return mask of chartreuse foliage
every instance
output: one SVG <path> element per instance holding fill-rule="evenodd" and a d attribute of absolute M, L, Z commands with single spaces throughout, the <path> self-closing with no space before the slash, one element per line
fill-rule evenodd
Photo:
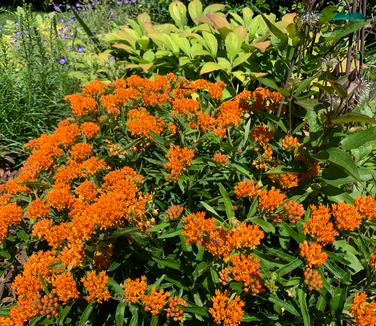
<path fill-rule="evenodd" d="M 96 325 L 165 325 L 180 322 L 185 325 L 236 324 L 240 323 L 289 325 L 338 324 L 352 320 L 358 325 L 371 324 L 375 321 L 374 303 L 370 302 L 375 294 L 375 233 L 376 203 L 374 197 L 374 164 L 365 158 L 372 149 L 359 144 L 363 131 L 344 136 L 339 129 L 329 129 L 329 137 L 317 139 L 321 127 L 304 118 L 292 122 L 292 133 L 275 112 L 285 110 L 280 93 L 264 88 L 241 92 L 226 101 L 222 100 L 224 84 L 202 80 L 190 81 L 169 74 L 150 80 L 135 76 L 108 84 L 96 81 L 84 87 L 82 94 L 73 94 L 66 97 L 72 109 L 73 117 L 61 122 L 54 132 L 29 142 L 30 155 L 17 178 L 1 185 L 0 208 L 1 254 L 4 258 L 2 269 L 9 274 L 4 290 L 10 297 L 1 310 L 0 325 Z M 374 141 L 374 130 L 369 128 L 368 140 Z M 17 297 L 12 300 L 10 286 Z"/>

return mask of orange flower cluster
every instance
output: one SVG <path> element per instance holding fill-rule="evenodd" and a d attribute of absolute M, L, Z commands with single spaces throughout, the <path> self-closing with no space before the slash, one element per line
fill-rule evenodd
<path fill-rule="evenodd" d="M 164 292 L 164 290 L 157 291 L 153 286 L 150 293 L 144 297 L 144 301 L 145 307 L 144 306 L 145 311 L 150 312 L 154 315 L 158 315 L 165 305 L 167 301 L 168 295 L 169 297 L 169 292 Z"/>
<path fill-rule="evenodd" d="M 313 291 L 314 290 L 319 291 L 322 289 L 323 285 L 322 279 L 318 271 L 310 268 L 307 268 L 304 272 L 304 282 L 307 286 L 309 291 Z"/>
<path fill-rule="evenodd" d="M 188 148 L 177 146 L 171 146 L 169 149 L 167 154 L 165 155 L 168 160 L 169 161 L 162 166 L 170 171 L 169 178 L 172 182 L 177 182 L 181 174 L 187 166 L 191 164 L 194 156 L 194 152 Z"/>
<path fill-rule="evenodd" d="M 311 267 L 309 268 L 315 267 L 319 267 L 323 265 L 327 259 L 328 255 L 322 251 L 322 247 L 320 244 L 314 243 L 309 243 L 305 241 L 299 245 L 300 249 L 300 256 L 304 257 L 306 260 L 306 266 Z"/>
<path fill-rule="evenodd" d="M 376 253 L 372 253 L 370 256 L 369 265 L 370 266 L 376 271 Z"/>
<path fill-rule="evenodd" d="M 287 196 L 279 191 L 281 190 L 272 188 L 271 190 L 262 190 L 258 193 L 259 199 L 259 207 L 261 210 L 268 211 L 272 211 L 278 208 L 283 202 L 286 198 L 286 197 Z"/>
<path fill-rule="evenodd" d="M 84 86 L 82 91 L 83 91 L 84 94 L 88 96 L 93 97 L 103 94 L 106 88 L 106 84 L 101 81 L 97 80 L 95 80 L 90 83 Z"/>
<path fill-rule="evenodd" d="M 274 136 L 274 132 L 264 125 L 259 125 L 252 129 L 251 134 L 253 140 L 262 145 L 268 145 L 270 141 L 273 137 Z"/>
<path fill-rule="evenodd" d="M 79 294 L 76 284 L 71 273 L 66 271 L 64 266 L 59 264 L 59 260 L 52 251 L 44 252 L 40 251 L 31 256 L 25 264 L 22 274 L 16 276 L 12 286 L 18 297 L 17 304 L 12 307 L 9 314 L 11 322 L 7 325 L 12 325 L 12 321 L 16 325 L 23 325 L 25 320 L 28 320 L 38 315 L 46 315 L 49 317 L 57 315 L 57 307 L 62 303 L 66 303 L 70 300 L 78 298 Z M 51 289 L 49 295 L 44 292 L 46 287 Z"/>
<path fill-rule="evenodd" d="M 287 173 L 285 174 L 279 174 L 279 182 L 281 186 L 282 189 L 288 189 L 296 187 L 299 185 L 299 178 L 296 174 L 292 173 Z"/>
<path fill-rule="evenodd" d="M 282 100 L 282 95 L 279 93 L 265 88 L 259 87 L 257 89 L 252 92 L 253 108 L 254 110 L 258 112 L 267 111 L 272 111 L 279 105 Z"/>
<path fill-rule="evenodd" d="M 171 220 L 175 220 L 179 219 L 182 215 L 184 211 L 184 207 L 183 207 L 179 205 L 171 205 L 166 211 L 166 213 L 169 219 Z"/>
<path fill-rule="evenodd" d="M 91 139 L 96 136 L 99 132 L 100 128 L 97 124 L 94 123 L 89 121 L 90 122 L 85 122 L 80 125 L 80 129 L 84 137 L 88 138 L 86 139 Z"/>
<path fill-rule="evenodd" d="M 144 109 L 133 109 L 128 112 L 127 116 L 128 118 L 127 122 L 127 126 L 129 133 L 133 136 L 140 136 L 145 137 L 152 140 L 150 133 L 152 131 L 157 134 L 160 135 L 163 130 L 164 123 L 162 119 L 152 116 L 149 112 Z"/>
<path fill-rule="evenodd" d="M 170 298 L 168 302 L 168 308 L 166 309 L 167 315 L 168 317 L 173 319 L 175 321 L 182 321 L 183 319 L 183 317 L 184 311 L 180 308 L 177 306 L 187 306 L 187 302 L 183 299 L 177 296 L 174 296 Z"/>
<path fill-rule="evenodd" d="M 296 137 L 290 136 L 292 135 L 287 135 L 281 140 L 282 148 L 284 148 L 286 150 L 297 150 L 301 145 Z"/>
<path fill-rule="evenodd" d="M 36 220 L 40 218 L 47 217 L 48 217 L 50 213 L 48 205 L 42 200 L 40 199 L 36 199 L 32 201 L 31 201 L 28 206 L 26 210 L 26 216 L 31 219 Z"/>
<path fill-rule="evenodd" d="M 219 152 L 215 153 L 212 159 L 213 161 L 214 162 L 220 165 L 228 165 L 229 161 L 229 157 L 225 154 L 223 154 Z"/>
<path fill-rule="evenodd" d="M 333 216 L 336 223 L 336 227 L 341 231 L 353 231 L 360 225 L 362 217 L 358 212 L 355 206 L 343 203 L 339 203 L 337 204 L 333 204 L 331 212 Z"/>
<path fill-rule="evenodd" d="M 142 300 L 144 300 L 147 287 L 147 280 L 145 276 L 142 276 L 137 279 L 133 280 L 128 278 L 124 283 L 122 286 L 124 290 L 124 295 L 127 301 L 134 304 L 138 303 Z"/>
<path fill-rule="evenodd" d="M 93 148 L 92 145 L 85 143 L 81 142 L 72 146 L 70 152 L 69 152 L 73 159 L 78 162 L 81 162 L 88 157 L 91 156 Z"/>
<path fill-rule="evenodd" d="M 295 224 L 296 222 L 302 218 L 305 213 L 304 206 L 292 200 L 289 200 L 283 204 L 283 207 L 286 213 L 287 217 L 291 223 Z"/>
<path fill-rule="evenodd" d="M 370 221 L 376 219 L 376 200 L 370 196 L 369 195 L 365 196 L 364 195 L 355 200 L 356 210 L 365 218 Z"/>
<path fill-rule="evenodd" d="M 71 107 L 73 115 L 74 114 L 80 117 L 90 114 L 95 114 L 98 110 L 97 104 L 96 102 L 93 98 L 85 96 L 78 94 L 70 94 L 72 95 L 67 95 L 65 98 L 69 103 Z"/>
<path fill-rule="evenodd" d="M 244 314 L 243 306 L 245 306 L 245 302 L 237 295 L 231 300 L 228 292 L 226 290 L 223 294 L 220 290 L 216 289 L 215 292 L 215 296 L 211 299 L 213 304 L 211 308 L 209 308 L 209 312 L 213 318 L 215 323 L 218 325 L 222 324 L 226 326 L 235 326 L 240 324 L 243 318 Z"/>
<path fill-rule="evenodd" d="M 332 223 L 330 221 L 330 214 L 329 210 L 326 206 L 322 205 L 318 207 L 311 205 L 311 216 L 308 221 L 308 223 L 304 225 L 304 233 L 311 235 L 319 244 L 326 245 L 332 243 L 335 239 L 337 233 L 334 228 Z"/>
<path fill-rule="evenodd" d="M 259 187 L 255 181 L 253 180 L 245 180 L 236 184 L 235 189 L 234 187 L 234 192 L 237 198 L 253 198 L 257 196 Z"/>
<path fill-rule="evenodd" d="M 355 294 L 352 304 L 349 310 L 352 315 L 353 315 L 354 325 L 359 326 L 371 326 L 376 325 L 376 301 L 373 301 L 367 304 L 367 296 L 365 292 L 360 292 Z"/>
<path fill-rule="evenodd" d="M 115 95 L 111 94 L 107 94 L 109 95 L 105 95 L 101 96 L 100 101 L 101 104 L 104 108 L 108 114 L 117 116 L 118 115 L 120 114 L 120 108 L 119 104 L 120 104 L 118 99 Z"/>
<path fill-rule="evenodd" d="M 247 292 L 251 290 L 252 295 L 257 295 L 261 291 L 263 287 L 260 276 L 260 270 L 261 266 L 257 258 L 250 255 L 239 254 L 241 255 L 234 255 L 230 256 L 231 267 L 229 267 L 229 271 L 232 275 L 232 277 L 235 281 L 243 283 L 243 291 Z"/>
<path fill-rule="evenodd" d="M 173 101 L 173 110 L 182 115 L 190 114 L 195 113 L 198 111 L 199 107 L 199 103 L 195 100 L 194 99 L 178 98 Z"/>
<path fill-rule="evenodd" d="M 80 279 L 89 294 L 85 297 L 88 302 L 96 301 L 101 304 L 103 301 L 108 301 L 110 298 L 110 294 L 108 290 L 107 291 L 108 277 L 105 271 L 98 272 L 98 275 L 96 271 L 91 271 L 84 277 Z"/>
<path fill-rule="evenodd" d="M 248 225 L 245 223 L 240 223 L 226 232 L 221 225 L 216 225 L 216 220 L 213 218 L 206 219 L 204 211 L 196 213 L 190 214 L 183 219 L 183 230 L 182 235 L 187 236 L 187 243 L 194 243 L 203 246 L 207 251 L 216 256 L 222 257 L 226 257 L 230 254 L 232 250 L 237 250 L 245 248 L 252 249 L 259 245 L 264 236 L 264 232 L 256 225 Z"/>
<path fill-rule="evenodd" d="M 17 224 L 21 222 L 22 216 L 22 208 L 20 207 L 15 203 L 11 203 L 3 206 L 0 206 L 0 241 L 3 241 L 7 234 L 8 230 L 9 227 L 15 224 Z"/>

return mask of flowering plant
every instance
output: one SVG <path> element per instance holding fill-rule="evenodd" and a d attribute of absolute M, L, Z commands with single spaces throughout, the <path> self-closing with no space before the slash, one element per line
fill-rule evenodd
<path fill-rule="evenodd" d="M 333 161 L 314 154 L 332 144 L 313 144 L 301 121 L 297 121 L 293 135 L 274 114 L 281 104 L 282 94 L 265 88 L 240 92 L 234 98 L 222 101 L 224 82 L 191 81 L 168 74 L 150 80 L 135 76 L 108 84 L 98 81 L 86 85 L 80 94 L 66 96 L 74 116 L 60 123 L 54 133 L 30 141 L 27 146 L 32 152 L 17 177 L 0 187 L 0 232 L 4 274 L 8 282 L 4 288 L 10 308 L 1 310 L 0 325 L 22 325 L 29 321 L 46 324 L 93 324 L 108 325 L 169 324 L 180 322 L 189 325 L 210 324 L 237 325 L 243 322 L 311 325 L 311 319 L 323 324 L 353 319 L 356 324 L 374 323 L 375 249 L 374 237 L 376 213 L 376 200 L 369 193 L 366 180 L 357 182 L 349 162 L 345 167 L 338 158 L 336 164 L 357 189 L 350 189 L 343 180 L 337 184 L 338 193 L 329 192 L 323 173 L 332 167 Z M 343 143 L 351 147 L 354 136 Z"/>

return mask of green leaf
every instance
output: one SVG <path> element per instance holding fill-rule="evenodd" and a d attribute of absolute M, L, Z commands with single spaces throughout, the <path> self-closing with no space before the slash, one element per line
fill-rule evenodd
<path fill-rule="evenodd" d="M 228 33 L 225 39 L 225 44 L 226 48 L 227 56 L 230 62 L 233 63 L 236 56 L 237 56 L 241 49 L 242 43 L 242 41 L 239 35 L 233 32 L 229 32 L 231 33 Z"/>
<path fill-rule="evenodd" d="M 219 183 L 219 189 L 222 197 L 224 201 L 225 209 L 227 218 L 230 219 L 234 217 L 235 217 L 234 209 L 233 208 L 232 203 L 226 190 L 221 183 L 220 185 Z"/>
<path fill-rule="evenodd" d="M 175 0 L 169 5 L 169 12 L 171 17 L 175 22 L 178 27 L 184 29 L 184 25 L 185 27 L 187 23 L 187 15 L 186 17 L 187 9 L 186 7 L 181 1 Z"/>
<path fill-rule="evenodd" d="M 220 64 L 213 62 L 206 62 L 202 67 L 200 71 L 200 75 L 201 75 L 212 72 L 213 71 L 219 70 L 223 70 L 223 68 Z"/>
<path fill-rule="evenodd" d="M 330 121 L 334 124 L 353 123 L 365 123 L 376 124 L 376 119 L 370 117 L 359 113 L 353 112 L 349 113 L 347 113 L 339 117 L 332 120 Z"/>
<path fill-rule="evenodd" d="M 94 308 L 95 304 L 95 302 L 92 302 L 88 304 L 82 314 L 79 320 L 78 326 L 85 326 L 87 321 L 88 321 L 91 314 Z"/>
<path fill-rule="evenodd" d="M 334 164 L 355 178 L 357 180 L 361 182 L 358 168 L 353 161 L 351 155 L 337 148 L 332 148 L 322 151 L 316 155 L 317 159 L 325 161 L 326 160 Z"/>
<path fill-rule="evenodd" d="M 157 326 L 158 324 L 158 316 L 154 315 L 153 315 L 151 319 L 151 321 L 150 325 L 153 326 Z"/>
<path fill-rule="evenodd" d="M 72 10 L 74 15 L 78 22 L 82 27 L 87 35 L 88 35 L 89 39 L 91 39 L 96 46 L 97 47 L 97 51 L 99 52 L 103 49 L 102 48 L 101 44 L 98 39 L 83 20 L 78 13 L 72 6 L 71 9 Z"/>
<path fill-rule="evenodd" d="M 124 291 L 120 284 L 115 281 L 112 277 L 109 277 L 108 280 L 108 286 L 110 290 L 120 296 L 122 296 L 124 292 Z"/>
<path fill-rule="evenodd" d="M 376 140 L 376 127 L 372 127 L 365 130 L 360 131 L 346 136 L 341 142 L 341 146 L 344 150 L 348 150 L 356 148 L 358 148 L 368 142 Z"/>
<path fill-rule="evenodd" d="M 116 310 L 115 316 L 116 326 L 123 326 L 124 324 L 124 316 L 126 304 L 125 302 L 120 302 L 117 307 Z"/>
<path fill-rule="evenodd" d="M 301 310 L 302 318 L 303 316 L 303 321 L 305 326 L 310 326 L 310 316 L 308 310 L 306 299 L 306 294 L 304 290 L 300 288 L 296 291 L 298 292 L 298 297 L 299 305 Z"/>
<path fill-rule="evenodd" d="M 194 279 L 195 280 L 203 274 L 210 268 L 210 264 L 206 263 L 208 262 L 203 261 L 198 264 L 195 269 L 192 273 L 192 275 Z"/>
<path fill-rule="evenodd" d="M 156 257 L 152 257 L 152 259 L 160 265 L 166 267 L 167 267 L 180 271 L 180 265 L 178 261 L 165 259 L 160 259 Z"/>
<path fill-rule="evenodd" d="M 182 309 L 183 311 L 193 313 L 198 316 L 204 317 L 208 317 L 209 316 L 206 308 L 199 306 L 191 304 L 187 306 L 183 306 Z"/>
<path fill-rule="evenodd" d="M 131 321 L 129 326 L 138 326 L 138 307 L 134 305 L 130 304 L 128 304 L 129 309 L 132 315 Z"/>
<path fill-rule="evenodd" d="M 273 23 L 263 14 L 262 13 L 262 17 L 265 22 L 270 30 L 283 44 L 287 45 L 288 43 L 288 36 Z"/>
<path fill-rule="evenodd" d="M 275 233 L 275 228 L 273 224 L 264 220 L 265 219 L 259 218 L 250 218 L 246 220 L 250 221 L 252 223 L 259 225 L 263 230 L 264 232 L 269 233 Z"/>
<path fill-rule="evenodd" d="M 195 23 L 195 19 L 203 15 L 203 6 L 201 1 L 199 0 L 192 0 L 188 5 L 188 11 L 191 18 Z"/>
<path fill-rule="evenodd" d="M 298 268 L 303 266 L 303 263 L 301 259 L 297 258 L 290 262 L 291 263 L 286 264 L 282 267 L 277 270 L 277 274 L 280 276 L 286 275 L 287 274 Z"/>
<path fill-rule="evenodd" d="M 205 41 L 205 46 L 210 53 L 213 58 L 216 58 L 218 49 L 218 42 L 216 37 L 211 33 L 205 31 L 204 30 L 202 34 Z"/>
<path fill-rule="evenodd" d="M 205 209 L 206 210 L 222 220 L 221 216 L 218 214 L 214 208 L 205 202 L 204 201 L 200 201 L 200 203 Z"/>
<path fill-rule="evenodd" d="M 335 42 L 348 35 L 358 30 L 363 27 L 366 23 L 366 21 L 352 21 L 345 25 L 340 27 L 334 31 L 323 34 L 323 38 L 327 41 L 331 41 Z"/>
<path fill-rule="evenodd" d="M 269 296 L 269 301 L 271 301 L 271 302 L 279 305 L 284 308 L 289 312 L 294 315 L 298 317 L 300 317 L 300 313 L 297 311 L 295 307 L 286 301 L 274 296 Z"/>
<path fill-rule="evenodd" d="M 169 232 L 165 233 L 163 233 L 157 237 L 159 238 L 157 239 L 163 239 L 172 238 L 180 235 L 182 229 L 180 228 L 177 230 L 173 229 Z"/>

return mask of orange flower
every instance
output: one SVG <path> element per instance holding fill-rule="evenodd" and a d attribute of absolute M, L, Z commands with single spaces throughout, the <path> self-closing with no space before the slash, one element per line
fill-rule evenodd
<path fill-rule="evenodd" d="M 295 187 L 297 187 L 299 184 L 299 180 L 297 175 L 292 173 L 287 173 L 285 174 L 279 174 L 279 181 L 282 189 L 289 189 Z"/>
<path fill-rule="evenodd" d="M 217 100 L 221 99 L 221 98 L 223 94 L 223 88 L 227 85 L 222 81 L 221 81 L 214 83 L 210 83 L 209 86 L 208 93 L 209 91 L 209 96 L 213 99 Z"/>
<path fill-rule="evenodd" d="M 139 302 L 145 298 L 145 294 L 147 287 L 147 281 L 145 276 L 142 276 L 137 279 L 133 280 L 128 278 L 124 283 L 122 286 L 124 290 L 124 295 L 127 301 L 134 304 Z"/>
<path fill-rule="evenodd" d="M 22 216 L 22 208 L 20 207 L 15 203 L 11 203 L 3 206 L 0 206 L 0 242 L 3 241 L 7 234 L 8 230 L 9 227 L 15 224 L 17 224 L 21 222 Z"/>
<path fill-rule="evenodd" d="M 244 287 L 243 290 L 247 293 L 250 289 L 253 295 L 257 295 L 261 291 L 262 287 L 260 276 L 260 270 L 261 266 L 259 262 L 258 258 L 248 255 L 241 254 L 237 255 L 230 256 L 230 260 L 232 265 L 229 270 L 232 275 L 233 280 L 238 282 L 242 282 Z"/>
<path fill-rule="evenodd" d="M 354 297 L 353 302 L 349 310 L 354 318 L 354 325 L 359 326 L 368 326 L 366 325 L 372 326 L 376 325 L 376 300 L 369 303 L 366 302 L 368 296 L 363 292 L 357 292 Z"/>
<path fill-rule="evenodd" d="M 247 248 L 252 249 L 259 245 L 261 241 L 264 237 L 264 233 L 258 225 L 250 225 L 243 222 L 237 226 L 232 229 L 229 233 L 226 240 L 227 244 L 233 249 Z"/>
<path fill-rule="evenodd" d="M 229 161 L 229 157 L 225 154 L 223 154 L 219 152 L 218 152 L 216 153 L 215 153 L 212 159 L 215 163 L 223 165 L 228 165 Z"/>
<path fill-rule="evenodd" d="M 81 278 L 81 281 L 88 292 L 88 295 L 85 297 L 88 302 L 96 301 L 101 304 L 103 301 L 108 301 L 110 298 L 110 294 L 107 289 L 108 277 L 105 271 L 98 272 L 98 275 L 96 271 L 92 271 L 87 274 L 85 278 Z"/>
<path fill-rule="evenodd" d="M 3 186 L 3 191 L 0 191 L 0 193 L 2 192 L 7 193 L 11 195 L 17 195 L 17 194 L 30 192 L 30 189 L 26 186 L 18 182 L 18 181 L 14 179 L 6 182 Z"/>
<path fill-rule="evenodd" d="M 317 176 L 320 172 L 321 171 L 320 164 L 317 162 L 313 162 L 315 163 L 310 163 L 309 166 L 310 167 L 309 171 L 302 174 L 302 179 L 308 179 Z"/>
<path fill-rule="evenodd" d="M 253 198 L 257 196 L 259 187 L 254 180 L 243 180 L 245 181 L 238 182 L 234 188 L 234 192 L 237 198 Z"/>
<path fill-rule="evenodd" d="M 128 118 L 127 122 L 127 126 L 129 133 L 133 136 L 142 136 L 147 138 L 152 139 L 150 132 L 152 131 L 157 134 L 160 135 L 163 130 L 164 123 L 162 119 L 152 116 L 149 112 L 144 109 L 133 109 L 128 112 L 127 116 Z"/>
<path fill-rule="evenodd" d="M 209 312 L 213 318 L 216 324 L 222 324 L 228 326 L 235 326 L 240 324 L 243 318 L 244 314 L 243 306 L 245 306 L 245 302 L 237 295 L 230 301 L 229 293 L 226 291 L 222 294 L 219 289 L 215 289 L 215 295 L 211 299 L 213 304 L 211 308 L 209 308 Z"/>
<path fill-rule="evenodd" d="M 75 189 L 75 193 L 81 198 L 89 202 L 93 200 L 97 196 L 98 192 L 96 185 L 92 182 L 92 181 L 86 180 L 83 182 Z"/>
<path fill-rule="evenodd" d="M 342 231 L 353 231 L 360 225 L 362 217 L 358 212 L 355 206 L 343 203 L 332 204 L 332 214 L 335 220 L 337 228 Z"/>
<path fill-rule="evenodd" d="M 34 199 L 36 200 L 31 201 L 28 206 L 26 210 L 26 216 L 31 219 L 36 220 L 39 218 L 47 217 L 50 214 L 48 206 L 43 200 L 39 199 Z"/>
<path fill-rule="evenodd" d="M 282 96 L 280 93 L 273 91 L 268 90 L 270 89 L 259 87 L 254 91 L 252 92 L 253 102 L 253 108 L 257 111 L 259 112 L 264 111 L 271 111 L 275 109 L 280 103 L 282 100 Z"/>
<path fill-rule="evenodd" d="M 74 197 L 73 196 L 70 192 L 70 187 L 67 185 L 59 184 L 53 186 L 46 196 L 46 199 L 50 207 L 54 208 L 58 211 L 60 212 L 64 210 L 65 209 L 70 207 L 74 201 Z"/>
<path fill-rule="evenodd" d="M 229 275 L 230 272 L 228 268 L 222 268 L 218 273 L 220 283 L 223 285 L 227 285 L 231 280 L 231 277 Z"/>
<path fill-rule="evenodd" d="M 242 110 L 237 101 L 225 101 L 220 105 L 219 109 L 219 113 L 216 119 L 217 127 L 217 128 L 221 129 L 222 128 L 227 128 L 231 126 L 237 126 L 241 121 L 241 116 Z"/>
<path fill-rule="evenodd" d="M 304 233 L 309 234 L 318 242 L 324 245 L 330 244 L 335 240 L 336 232 L 333 225 L 330 221 L 330 216 L 329 209 L 325 206 L 321 204 L 318 208 L 311 204 L 311 216 L 308 221 L 304 226 Z"/>
<path fill-rule="evenodd" d="M 56 295 L 59 299 L 61 301 L 65 303 L 67 303 L 69 300 L 78 298 L 79 294 L 76 283 L 71 272 L 65 272 L 63 273 L 55 276 L 55 277 L 52 281 L 52 285 L 54 288 L 51 292 L 51 293 Z"/>
<path fill-rule="evenodd" d="M 251 134 L 253 140 L 260 144 L 265 145 L 269 144 L 270 140 L 273 138 L 274 134 L 274 132 L 264 125 L 259 125 L 252 129 Z"/>
<path fill-rule="evenodd" d="M 166 211 L 166 213 L 170 220 L 176 220 L 180 218 L 184 211 L 184 207 L 183 207 L 179 205 L 171 205 Z"/>
<path fill-rule="evenodd" d="M 290 222 L 294 224 L 295 223 L 302 218 L 305 213 L 305 211 L 303 205 L 299 204 L 296 202 L 292 200 L 289 200 L 289 201 L 283 204 L 284 209 Z"/>
<path fill-rule="evenodd" d="M 172 134 L 176 134 L 177 130 L 178 129 L 176 125 L 172 123 L 168 124 L 168 128 L 167 126 L 169 132 Z"/>
<path fill-rule="evenodd" d="M 187 99 L 184 98 L 180 99 L 175 99 L 173 102 L 173 110 L 174 110 L 180 114 L 185 115 L 185 114 L 194 113 L 199 109 L 199 104 L 196 100 L 192 99 Z"/>
<path fill-rule="evenodd" d="M 112 115 L 119 115 L 120 113 L 119 101 L 118 101 L 117 97 L 111 94 L 107 95 L 102 95 L 100 99 L 100 102 L 101 104 L 107 112 L 108 113 Z"/>
<path fill-rule="evenodd" d="M 86 138 L 89 139 L 93 138 L 96 134 L 97 135 L 100 129 L 98 125 L 92 122 L 85 122 L 80 125 L 80 127 L 81 131 Z"/>
<path fill-rule="evenodd" d="M 170 298 L 168 302 L 168 308 L 166 309 L 167 315 L 168 317 L 173 319 L 175 321 L 182 321 L 183 319 L 183 315 L 184 313 L 182 309 L 178 307 L 178 305 L 183 306 L 187 306 L 187 302 L 183 299 L 177 296 L 174 296 Z"/>
<path fill-rule="evenodd" d="M 371 220 L 376 219 L 376 200 L 370 196 L 369 195 L 365 196 L 364 195 L 355 200 L 355 204 L 357 209 L 362 216 L 369 220 Z"/>
<path fill-rule="evenodd" d="M 324 264 L 328 257 L 327 253 L 322 252 L 322 247 L 320 244 L 314 243 L 309 244 L 307 241 L 305 241 L 299 245 L 300 249 L 300 256 L 304 257 L 306 260 L 306 266 L 310 267 L 319 267 Z"/>
<path fill-rule="evenodd" d="M 203 240 L 204 236 L 208 234 L 216 228 L 215 222 L 214 218 L 205 219 L 205 212 L 198 212 L 190 214 L 183 218 L 183 230 L 182 235 L 187 237 L 187 243 L 195 243 L 202 246 L 203 244 Z"/>
<path fill-rule="evenodd" d="M 310 268 L 307 268 L 304 272 L 304 283 L 308 286 L 308 290 L 310 291 L 317 290 L 315 291 L 320 291 L 323 286 L 322 279 L 320 275 L 317 270 L 314 270 Z"/>
<path fill-rule="evenodd" d="M 82 91 L 86 95 L 93 97 L 103 94 L 106 88 L 106 84 L 101 81 L 97 80 L 95 80 L 85 86 Z"/>
<path fill-rule="evenodd" d="M 85 96 L 78 94 L 70 94 L 72 95 L 67 95 L 65 98 L 70 104 L 72 111 L 73 114 L 80 117 L 97 112 L 97 104 L 95 100 L 93 98 Z"/>
<path fill-rule="evenodd" d="M 167 154 L 165 155 L 168 160 L 168 162 L 163 165 L 163 167 L 170 170 L 169 178 L 172 182 L 176 182 L 179 178 L 181 174 L 186 167 L 191 164 L 194 156 L 194 152 L 186 147 L 175 146 L 171 146 L 169 149 Z"/>
<path fill-rule="evenodd" d="M 259 208 L 266 211 L 271 211 L 277 209 L 282 203 L 286 198 L 286 197 L 287 196 L 279 191 L 281 190 L 272 188 L 271 190 L 263 190 L 258 193 L 259 199 Z"/>
<path fill-rule="evenodd" d="M 370 256 L 369 266 L 371 266 L 376 272 L 376 253 L 372 253 Z"/>
<path fill-rule="evenodd" d="M 294 137 L 290 135 L 286 135 L 282 140 L 281 142 L 282 146 L 285 150 L 294 150 L 298 149 L 301 145 L 296 137 Z"/>
<path fill-rule="evenodd" d="M 89 144 L 81 142 L 72 146 L 72 147 L 69 153 L 73 158 L 73 159 L 77 161 L 81 161 L 83 160 L 92 154 L 93 147 Z"/>
<path fill-rule="evenodd" d="M 154 315 L 158 315 L 159 313 L 167 302 L 167 297 L 169 296 L 169 292 L 164 292 L 164 290 L 157 291 L 153 286 L 151 289 L 151 293 L 148 295 L 144 297 L 145 308 L 144 306 L 145 311 L 150 312 Z"/>

